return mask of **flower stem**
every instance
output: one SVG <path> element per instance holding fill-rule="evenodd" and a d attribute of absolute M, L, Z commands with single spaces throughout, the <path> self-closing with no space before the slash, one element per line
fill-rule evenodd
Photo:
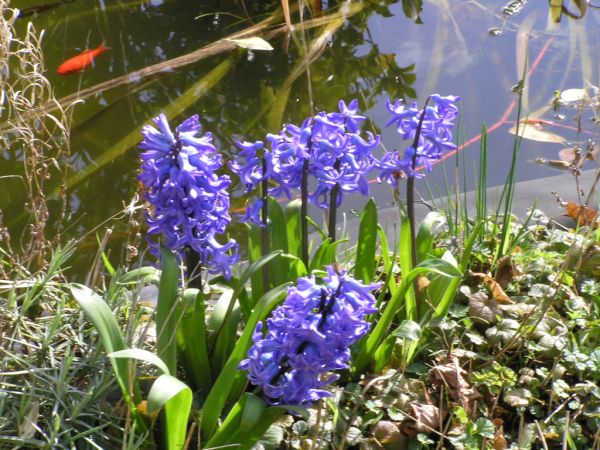
<path fill-rule="evenodd" d="M 423 108 L 417 127 L 412 147 L 414 150 L 411 163 L 412 172 L 408 175 L 407 184 L 406 204 L 411 238 L 411 253 L 412 269 L 418 264 L 417 257 L 417 248 L 415 228 L 415 224 L 416 220 L 414 210 L 414 183 L 415 179 L 414 172 L 417 164 L 417 151 L 423 123 L 426 113 L 427 107 L 430 97 L 428 97 Z M 418 282 L 415 278 L 414 285 L 414 293 L 417 304 L 417 313 L 420 314 L 422 307 L 418 294 Z"/>
<path fill-rule="evenodd" d="M 187 270 L 188 287 L 195 288 L 201 288 L 202 282 L 201 278 L 200 259 L 200 255 L 194 250 L 188 246 L 185 254 Z M 195 274 L 196 269 L 198 269 L 200 273 Z"/>
<path fill-rule="evenodd" d="M 305 158 L 303 164 L 301 186 L 301 223 L 302 245 L 302 260 L 308 272 L 309 263 L 308 242 L 308 223 L 307 219 L 308 213 L 308 171 L 309 163 L 308 158 Z"/>
<path fill-rule="evenodd" d="M 329 210 L 328 229 L 328 233 L 331 243 L 335 242 L 336 238 L 336 230 L 337 208 L 337 199 L 339 191 L 339 185 L 337 182 L 332 189 L 330 195 Z M 334 170 L 339 171 L 341 163 L 337 158 L 334 164 Z"/>
<path fill-rule="evenodd" d="M 261 197 L 262 201 L 261 220 L 262 224 L 261 237 L 261 253 L 263 257 L 270 252 L 268 222 L 268 180 L 266 176 L 264 176 L 261 182 Z M 268 265 L 264 265 L 262 268 L 263 292 L 267 292 L 269 289 L 269 280 Z M 265 158 L 263 155 L 262 162 L 263 175 L 267 173 L 267 163 Z"/>

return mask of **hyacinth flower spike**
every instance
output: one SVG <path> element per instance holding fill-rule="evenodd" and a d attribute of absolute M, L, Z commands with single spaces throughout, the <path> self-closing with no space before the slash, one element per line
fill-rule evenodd
<path fill-rule="evenodd" d="M 284 303 L 274 310 L 264 333 L 262 323 L 258 324 L 253 335 L 254 344 L 248 352 L 246 359 L 241 362 L 240 369 L 248 370 L 248 379 L 263 391 L 268 403 L 307 406 L 324 397 L 330 397 L 331 393 L 324 388 L 338 378 L 332 371 L 347 369 L 350 356 L 350 347 L 367 333 L 370 325 L 364 318 L 376 312 L 375 299 L 372 293 L 380 284 L 365 285 L 348 275 L 346 271 L 329 266 L 327 270 L 328 275 L 323 278 L 324 285 L 316 283 L 314 276 L 299 278 L 296 286 L 289 288 Z"/>
<path fill-rule="evenodd" d="M 195 115 L 187 119 L 172 132 L 165 115 L 161 114 L 153 120 L 157 128 L 147 124 L 142 131 L 143 139 L 140 145 L 142 162 L 138 178 L 144 186 L 144 196 L 152 208 L 145 215 L 149 226 L 148 240 L 152 254 L 158 256 L 160 245 L 155 236 L 162 236 L 162 244 L 183 259 L 187 251 L 194 251 L 204 269 L 212 273 L 222 273 L 227 279 L 231 277 L 231 268 L 238 260 L 237 243 L 232 239 L 223 244 L 219 243 L 217 236 L 223 234 L 231 220 L 229 213 L 229 195 L 227 189 L 231 182 L 227 175 L 217 175 L 216 171 L 222 167 L 222 159 L 214 147 L 210 133 L 198 136 L 200 131 L 199 116 Z"/>
<path fill-rule="evenodd" d="M 425 175 L 417 170 L 423 166 L 428 172 L 432 170 L 432 163 L 441 159 L 446 152 L 453 150 L 457 147 L 452 141 L 452 129 L 458 114 L 457 102 L 460 97 L 452 96 L 443 97 L 435 93 L 428 98 L 423 109 L 419 110 L 415 102 L 408 108 L 401 99 L 395 102 L 387 101 L 386 106 L 391 115 L 387 125 L 395 125 L 396 129 L 404 140 L 412 140 L 412 144 L 400 155 L 397 151 L 386 153 L 379 163 L 380 172 L 379 180 L 387 180 L 395 189 L 396 196 L 398 195 L 397 180 L 402 176 L 407 176 L 407 191 L 406 208 L 412 243 L 411 258 L 413 268 L 418 263 L 416 244 L 414 206 L 414 180 Z"/>

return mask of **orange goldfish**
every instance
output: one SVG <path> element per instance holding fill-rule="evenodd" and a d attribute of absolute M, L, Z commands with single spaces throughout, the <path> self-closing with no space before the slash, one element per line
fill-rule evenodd
<path fill-rule="evenodd" d="M 65 75 L 70 73 L 83 71 L 89 66 L 91 65 L 96 57 L 108 50 L 108 49 L 103 43 L 95 49 L 86 50 L 79 54 L 63 62 L 57 69 L 57 73 L 61 75 Z"/>

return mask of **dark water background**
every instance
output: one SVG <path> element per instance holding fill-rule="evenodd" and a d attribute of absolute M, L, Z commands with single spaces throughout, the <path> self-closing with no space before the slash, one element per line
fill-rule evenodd
<path fill-rule="evenodd" d="M 517 47 L 527 54 L 530 62 L 543 53 L 526 89 L 526 111 L 548 120 L 558 120 L 549 105 L 555 90 L 598 85 L 598 11 L 591 9 L 585 17 L 549 26 L 547 2 L 529 2 L 519 14 L 509 17 L 502 14 L 502 3 L 494 0 L 468 1 L 425 1 L 420 24 L 404 14 L 401 1 L 353 1 L 357 13 L 346 2 L 322 1 L 324 17 L 339 11 L 354 12 L 322 43 L 315 61 L 310 64 L 310 82 L 315 111 L 335 109 L 339 99 L 359 98 L 361 111 L 372 120 L 365 128 L 380 131 L 386 148 L 404 148 L 394 131 L 386 128 L 385 99 L 404 98 L 422 103 L 431 92 L 462 97 L 458 142 L 464 142 L 480 133 L 482 124 L 494 125 L 516 97 L 511 89 L 520 79 Z M 230 50 L 175 69 L 168 69 L 96 94 L 75 108 L 71 144 L 72 181 L 69 193 L 73 236 L 81 236 L 122 208 L 137 193 L 136 173 L 141 126 L 165 110 L 173 126 L 193 113 L 200 113 L 204 131 L 212 131 L 218 148 L 227 156 L 236 153 L 235 141 L 264 139 L 265 133 L 278 131 L 284 122 L 298 123 L 310 114 L 309 80 L 303 59 L 304 47 L 310 48 L 331 22 L 304 32 L 281 33 L 270 39 L 273 52 Z M 183 0 L 121 1 L 77 0 L 18 19 L 17 26 L 22 30 L 30 19 L 38 30 L 46 29 L 43 44 L 48 79 L 52 82 L 58 99 L 98 84 L 193 51 L 267 18 L 277 10 L 279 1 L 201 1 Z M 510 164 L 513 138 L 507 131 L 512 124 L 506 122 L 489 135 L 489 186 L 503 184 Z M 562 145 L 524 140 L 517 172 L 520 181 L 557 174 L 551 168 L 530 162 L 539 156 L 555 160 Z M 56 75 L 56 69 L 64 60 L 103 42 L 110 48 L 89 70 L 66 76 Z M 8 217 L 19 217 L 25 197 L 21 185 L 2 179 L 0 206 Z M 479 142 L 458 153 L 459 162 L 464 163 L 470 189 L 479 154 Z M 20 161 L 4 151 L 0 175 L 20 173 Z M 571 111 L 562 111 L 568 118 L 551 130 L 574 142 L 578 134 L 564 126 L 573 124 Z M 383 207 L 392 204 L 389 186 L 372 184 L 377 204 Z M 427 178 L 435 191 L 446 192 L 443 171 L 439 165 Z M 11 5 L 31 13 L 44 2 L 20 0 Z M 584 117 L 585 139 L 598 136 L 588 114 Z M 445 162 L 450 183 L 454 182 L 456 157 Z M 365 199 L 351 196 L 344 209 L 361 208 Z M 18 221 L 8 222 L 15 231 L 24 225 Z M 234 207 L 242 206 L 242 199 L 233 200 Z M 516 108 L 508 120 L 516 120 Z"/>

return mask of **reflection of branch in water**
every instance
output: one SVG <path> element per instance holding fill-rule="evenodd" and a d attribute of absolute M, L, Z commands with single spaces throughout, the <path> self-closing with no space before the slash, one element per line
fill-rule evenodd
<path fill-rule="evenodd" d="M 268 40 L 287 31 L 287 26 L 276 23 L 280 14 L 275 14 L 259 23 L 192 52 L 130 73 L 107 81 L 62 98 L 58 102 L 61 107 L 71 106 L 75 103 L 102 92 L 124 84 L 137 83 L 147 77 L 173 71 L 174 69 L 188 65 L 203 59 L 233 50 L 238 47 L 231 40 L 258 33 L 270 27 L 275 27 L 262 36 Z M 363 8 L 345 7 L 342 12 L 337 12 L 307 21 L 296 28 L 307 30 L 328 24 L 339 19 L 347 19 Z M 57 105 L 47 104 L 31 115 L 44 114 L 57 109 Z M 5 129 L 11 124 L 1 123 L 0 130 Z"/>
<path fill-rule="evenodd" d="M 283 108 L 281 104 L 275 109 L 273 105 L 277 103 L 282 97 L 287 97 L 294 82 L 301 76 L 306 73 L 306 68 L 319 58 L 327 47 L 328 40 L 342 27 L 345 22 L 346 17 L 354 15 L 363 9 L 364 4 L 352 4 L 352 8 L 347 11 L 345 16 L 338 15 L 329 19 L 327 25 L 318 37 L 312 40 L 310 47 L 304 51 L 304 57 L 293 67 L 276 94 L 271 100 L 262 104 L 260 109 L 256 114 L 253 119 L 248 122 L 246 129 L 250 130 L 254 128 L 261 118 L 266 114 L 276 112 L 281 116 L 283 115 Z M 275 132 L 275 127 L 281 124 L 280 118 L 271 117 L 268 121 L 268 125 L 272 128 L 268 131 Z M 310 28 L 308 25 L 314 21 L 306 21 L 299 27 Z"/>
<path fill-rule="evenodd" d="M 19 10 L 19 15 L 18 13 L 17 19 L 19 19 L 36 15 L 40 13 L 45 12 L 75 1 L 76 0 L 58 0 L 58 1 L 51 3 L 34 6 L 26 8 Z"/>
<path fill-rule="evenodd" d="M 148 76 L 163 72 L 170 72 L 177 68 L 185 66 L 214 55 L 233 50 L 238 47 L 231 40 L 257 33 L 275 24 L 279 14 L 275 14 L 259 23 L 185 55 L 161 62 L 113 79 L 60 99 L 61 105 L 69 104 L 77 100 L 81 100 L 101 92 L 123 84 L 135 83 Z M 304 23 L 300 28 L 309 29 L 323 25 L 331 21 L 354 14 L 356 9 L 349 8 L 343 13 L 334 13 L 325 17 L 313 19 Z M 280 34 L 287 32 L 287 26 L 278 26 L 263 35 L 266 40 L 270 39 Z"/>

